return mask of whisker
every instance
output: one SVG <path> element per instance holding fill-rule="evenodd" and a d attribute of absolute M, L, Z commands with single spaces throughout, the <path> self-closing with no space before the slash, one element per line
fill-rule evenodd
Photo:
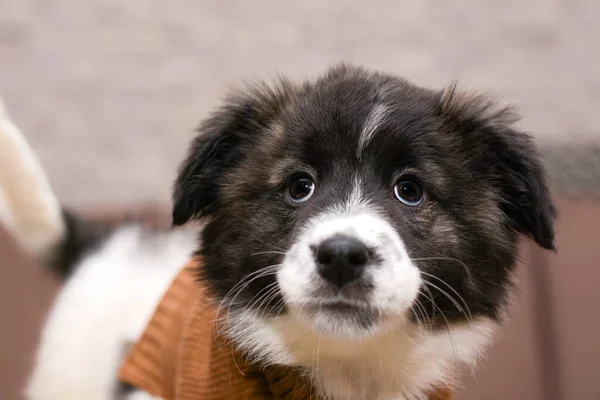
<path fill-rule="evenodd" d="M 222 301 L 222 302 L 228 299 L 228 297 L 236 291 L 241 285 L 245 284 L 247 280 L 258 274 L 260 274 L 268 270 L 271 270 L 272 268 L 276 268 L 276 265 L 272 265 L 257 270 L 242 277 L 228 292 L 224 297 Z"/>
<path fill-rule="evenodd" d="M 417 321 L 417 326 L 421 328 L 426 330 L 430 326 L 430 322 L 426 311 L 424 306 L 419 299 L 415 299 L 415 317 Z"/>
<path fill-rule="evenodd" d="M 285 252 L 286 250 L 270 243 L 268 243 L 257 237 L 253 235 L 248 232 L 245 233 L 250 237 L 250 238 L 259 242 L 260 243 L 270 247 L 278 251 Z"/>
<path fill-rule="evenodd" d="M 403 329 L 399 328 L 398 329 L 412 344 L 416 346 L 416 343 Z"/>
<path fill-rule="evenodd" d="M 254 311 L 249 315 L 250 319 L 259 313 L 263 304 L 264 304 L 266 299 L 272 295 L 277 289 L 277 282 L 273 282 L 262 289 L 256 294 L 248 304 L 244 306 L 244 309 L 248 310 L 252 310 Z M 255 303 L 258 306 L 254 307 Z"/>
<path fill-rule="evenodd" d="M 470 312 L 465 311 L 461 305 L 459 304 L 457 300 L 453 298 L 450 294 L 433 283 L 424 279 L 423 282 L 437 290 L 449 299 L 459 312 L 461 312 L 467 319 L 470 324 L 471 321 Z M 435 277 L 424 272 L 420 272 L 430 277 Z M 441 281 L 448 286 L 450 286 L 439 278 L 437 279 Z M 452 289 L 462 300 L 464 302 L 461 296 Z M 466 302 L 465 305 L 466 307 Z"/>
<path fill-rule="evenodd" d="M 472 321 L 472 315 L 470 310 L 464 298 L 449 284 L 444 280 L 432 274 L 426 273 L 428 272 L 421 271 L 421 273 L 427 276 L 435 279 L 448 287 L 462 302 L 468 314 L 468 318 Z M 464 313 L 462 309 L 457 306 L 458 310 Z"/>
<path fill-rule="evenodd" d="M 427 285 L 422 287 L 424 288 L 422 289 L 426 290 L 429 295 L 428 299 L 433 303 L 434 303 L 435 296 L 433 294 Z M 435 318 L 436 316 L 436 310 L 434 307 L 432 317 Z M 423 294 L 426 298 L 428 296 L 423 293 Z"/>
<path fill-rule="evenodd" d="M 254 304 L 261 302 L 264 297 L 270 295 L 271 292 L 275 289 L 278 284 L 278 282 L 276 281 L 271 283 L 262 289 L 256 294 L 253 297 L 248 303 L 245 307 L 245 308 L 249 309 L 253 309 Z M 262 294 L 264 290 L 267 293 Z M 260 306 L 256 308 L 260 310 Z"/>
<path fill-rule="evenodd" d="M 377 342 L 374 342 L 374 348 L 378 358 L 378 361 L 379 363 L 382 376 L 386 376 L 385 375 L 384 369 L 381 357 L 377 344 Z M 408 338 L 408 335 L 407 336 Z"/>
<path fill-rule="evenodd" d="M 280 314 L 285 308 L 286 304 L 285 300 L 283 297 L 275 303 L 272 307 L 270 307 L 268 311 L 270 312 L 271 310 L 276 308 L 277 309 L 275 312 L 276 314 Z"/>
<path fill-rule="evenodd" d="M 435 304 L 433 295 L 430 299 L 432 306 L 440 312 L 440 314 L 444 320 L 446 328 L 448 334 L 452 349 L 454 358 L 454 378 L 453 376 L 454 384 L 457 380 L 458 372 L 458 359 L 457 355 L 456 344 L 452 336 L 449 322 L 442 310 Z M 427 288 L 427 289 L 431 295 L 431 291 Z"/>
<path fill-rule="evenodd" d="M 466 272 L 468 281 L 471 286 L 474 286 L 474 280 L 471 272 L 466 264 L 462 261 L 456 258 L 439 256 L 440 257 L 411 258 L 410 260 L 413 261 L 424 261 L 431 260 L 450 261 L 455 262 L 462 266 Z"/>
<path fill-rule="evenodd" d="M 316 382 L 315 380 L 315 376 L 317 372 L 315 370 L 315 361 L 316 347 L 317 346 L 313 347 L 312 356 L 312 367 L 310 373 L 311 371 L 311 380 L 312 382 Z M 312 398 L 312 386 L 314 386 L 315 385 L 311 385 L 311 389 L 310 398 Z"/>
<path fill-rule="evenodd" d="M 230 289 L 220 302 L 215 315 L 216 321 L 219 321 L 221 312 L 221 310 L 230 297 L 235 294 L 227 309 L 227 313 L 229 313 L 234 302 L 238 294 L 243 290 L 253 281 L 260 278 L 276 272 L 278 265 L 272 265 L 260 269 L 253 272 L 245 276 Z M 219 330 L 226 328 L 217 324 L 220 328 L 215 330 L 214 334 L 215 338 Z M 226 318 L 222 322 L 228 323 L 230 319 Z"/>
<path fill-rule="evenodd" d="M 234 304 L 233 303 L 241 291 L 245 289 L 248 285 L 257 279 L 267 276 L 275 273 L 280 264 L 276 264 L 265 267 L 255 271 L 245 276 L 231 288 L 227 294 L 222 299 L 217 310 L 217 317 L 221 309 L 225 302 L 229 301 L 230 297 L 235 294 L 234 298 L 231 300 L 230 304 Z"/>
<path fill-rule="evenodd" d="M 251 256 L 267 254 L 271 254 L 286 255 L 287 253 L 283 251 L 264 251 L 260 252 L 252 253 Z"/>
<path fill-rule="evenodd" d="M 289 348 L 292 344 L 293 343 L 296 336 L 299 330 L 301 325 L 299 323 L 296 329 L 289 342 L 287 347 Z"/>
<path fill-rule="evenodd" d="M 467 324 L 471 332 L 482 348 L 483 345 L 480 339 L 473 329 L 472 324 L 473 324 L 473 320 L 471 312 L 466 302 L 462 296 L 450 285 L 442 279 L 431 274 L 420 271 L 425 275 L 436 279 L 440 282 L 448 287 L 461 300 L 464 305 L 466 309 L 466 313 L 459 303 L 448 293 L 440 288 L 436 285 L 424 279 L 424 283 L 431 286 L 447 297 L 453 304 L 467 319 Z M 474 369 L 474 365 L 472 368 Z"/>
<path fill-rule="evenodd" d="M 274 284 L 269 291 L 263 297 L 261 302 L 260 302 L 256 308 L 255 313 L 252 315 L 258 315 L 256 314 L 260 313 L 264 306 L 271 302 L 278 294 L 279 289 L 277 285 L 276 286 L 277 282 L 275 282 L 275 286 Z M 264 311 L 267 315 L 273 307 L 273 305 L 267 310 Z M 281 301 L 280 299 L 278 302 Z"/>
<path fill-rule="evenodd" d="M 317 367 L 317 373 L 320 373 L 320 349 L 321 335 L 318 335 L 317 344 L 317 364 L 316 369 Z"/>
<path fill-rule="evenodd" d="M 432 274 L 423 271 L 419 271 L 424 275 L 437 280 L 450 289 L 458 298 L 464 306 L 464 309 L 458 302 L 458 301 L 447 292 L 431 282 L 424 280 L 424 283 L 431 286 L 436 289 L 450 300 L 457 310 L 463 314 L 467 319 L 467 324 L 471 332 L 480 345 L 483 346 L 479 338 L 473 329 L 472 325 L 473 323 L 473 316 L 469 307 L 464 297 L 446 281 Z M 459 260 L 449 258 L 434 257 L 430 258 L 413 259 L 415 260 L 436 259 L 442 259 L 460 262 L 468 272 L 467 266 Z"/>
<path fill-rule="evenodd" d="M 232 350 L 231 354 L 233 361 L 234 364 L 236 368 L 242 376 L 247 376 L 241 370 L 237 362 L 234 352 Z"/>

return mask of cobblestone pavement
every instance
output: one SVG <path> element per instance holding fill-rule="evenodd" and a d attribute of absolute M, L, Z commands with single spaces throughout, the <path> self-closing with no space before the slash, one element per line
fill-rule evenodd
<path fill-rule="evenodd" d="M 264 78 L 282 72 L 294 77 L 314 76 L 332 63 L 343 60 L 404 75 L 420 84 L 440 87 L 458 77 L 466 88 L 488 89 L 518 103 L 525 117 L 520 125 L 535 134 L 543 145 L 558 143 L 600 143 L 600 3 L 596 0 L 466 0 L 374 1 L 344 0 L 283 2 L 278 0 L 201 2 L 194 0 L 165 1 L 119 0 L 0 0 L 0 90 L 15 120 L 24 129 L 40 155 L 63 202 L 79 207 L 147 201 L 168 202 L 171 178 L 197 123 L 217 102 L 222 93 L 241 79 Z M 553 174 L 562 170 L 554 164 Z"/>

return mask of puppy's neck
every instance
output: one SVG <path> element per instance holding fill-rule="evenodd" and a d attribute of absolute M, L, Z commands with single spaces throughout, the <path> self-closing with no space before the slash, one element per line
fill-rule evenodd
<path fill-rule="evenodd" d="M 267 321 L 254 315 L 240 313 L 230 319 L 230 329 L 229 334 L 234 341 L 257 362 L 304 367 L 314 386 L 320 389 L 324 397 L 339 400 L 386 400 L 427 399 L 428 394 L 437 388 L 453 386 L 462 365 L 472 368 L 483 349 L 490 341 L 496 324 L 488 319 L 481 319 L 468 324 L 458 324 L 436 332 L 426 331 L 413 324 L 407 324 L 371 337 L 360 339 L 327 337 L 318 334 L 290 315 L 283 315 Z"/>

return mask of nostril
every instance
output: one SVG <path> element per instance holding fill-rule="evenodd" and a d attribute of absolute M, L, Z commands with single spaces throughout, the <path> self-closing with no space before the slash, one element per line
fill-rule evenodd
<path fill-rule="evenodd" d="M 325 248 L 321 247 L 317 252 L 317 260 L 319 264 L 330 264 L 332 260 L 332 256 L 331 251 Z"/>
<path fill-rule="evenodd" d="M 349 263 L 354 266 L 361 266 L 367 263 L 368 259 L 368 253 L 365 248 L 364 252 L 363 250 L 356 250 L 350 253 L 349 252 L 348 261 Z"/>

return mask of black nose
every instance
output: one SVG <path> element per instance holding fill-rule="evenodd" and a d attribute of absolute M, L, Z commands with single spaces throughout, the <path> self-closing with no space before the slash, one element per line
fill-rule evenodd
<path fill-rule="evenodd" d="M 323 278 L 339 287 L 359 278 L 362 274 L 369 260 L 369 250 L 361 241 L 353 237 L 344 235 L 336 235 L 327 239 L 320 244 L 316 250 L 316 258 L 318 270 L 320 274 Z"/>

